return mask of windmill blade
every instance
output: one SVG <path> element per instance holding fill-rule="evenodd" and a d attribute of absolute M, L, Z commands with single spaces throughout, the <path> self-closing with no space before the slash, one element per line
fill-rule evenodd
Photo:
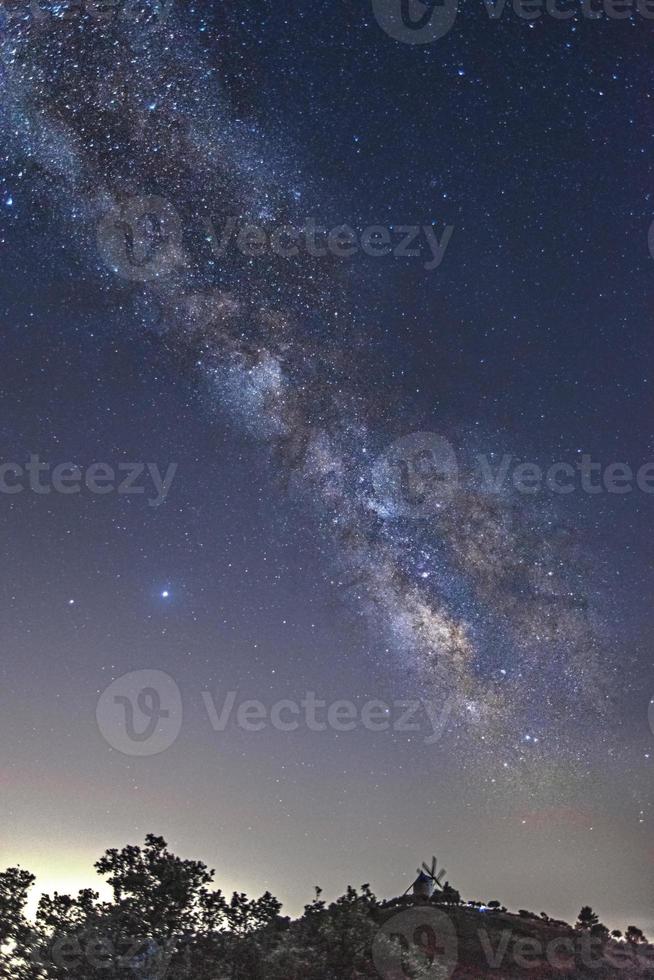
<path fill-rule="evenodd" d="M 446 869 L 442 869 L 434 879 L 434 880 L 438 885 L 438 886 L 442 888 L 443 886 L 441 880 L 441 879 L 446 873 Z"/>
<path fill-rule="evenodd" d="M 413 888 L 416 883 L 418 879 L 415 879 L 407 888 L 403 894 L 402 898 L 403 897 Z M 417 873 L 419 877 L 421 873 L 420 869 L 417 869 Z"/>
<path fill-rule="evenodd" d="M 425 862 L 423 862 L 422 867 L 425 873 L 432 879 L 437 880 L 438 876 L 436 874 L 437 864 L 437 860 L 435 856 L 432 859 L 431 865 L 429 865 Z"/>

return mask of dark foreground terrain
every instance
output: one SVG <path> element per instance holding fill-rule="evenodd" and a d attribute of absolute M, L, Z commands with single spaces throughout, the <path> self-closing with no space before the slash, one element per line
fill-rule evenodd
<path fill-rule="evenodd" d="M 34 876 L 18 867 L 0 873 L 0 976 L 17 980 L 46 980 L 69 977 L 79 980 L 291 980 L 349 980 L 378 977 L 384 980 L 475 980 L 482 977 L 508 978 L 654 978 L 654 949 L 633 926 L 625 937 L 609 933 L 587 906 L 574 926 L 523 910 L 513 915 L 496 902 L 464 904 L 457 891 L 447 884 L 432 899 L 408 897 L 382 903 L 365 884 L 327 905 L 319 892 L 297 921 L 281 916 L 281 905 L 269 892 L 254 901 L 236 892 L 229 898 L 212 888 L 213 874 L 202 862 L 183 860 L 170 853 L 164 839 L 148 835 L 145 845 L 107 851 L 95 867 L 113 889 L 113 901 L 101 903 L 97 894 L 87 889 L 76 895 L 43 895 L 33 922 L 28 922 L 23 911 Z"/>

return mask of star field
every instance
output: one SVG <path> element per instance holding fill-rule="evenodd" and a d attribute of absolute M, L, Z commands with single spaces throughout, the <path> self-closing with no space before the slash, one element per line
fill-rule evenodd
<path fill-rule="evenodd" d="M 362 842 L 361 874 L 393 851 L 394 877 L 410 851 L 441 838 L 473 890 L 495 881 L 528 903 L 519 868 L 549 868 L 542 890 L 551 897 L 570 865 L 593 901 L 617 862 L 626 862 L 625 885 L 605 915 L 651 916 L 646 836 L 652 816 L 648 706 L 652 691 L 650 494 L 589 492 L 582 479 L 585 453 L 603 464 L 651 462 L 651 315 L 649 22 L 500 18 L 468 4 L 448 36 L 418 49 L 386 37 L 369 8 L 347 2 L 246 7 L 149 4 L 102 19 L 85 8 L 70 18 L 64 4 L 7 4 L 0 49 L 3 141 L 1 254 L 7 280 L 4 457 L 21 461 L 34 451 L 57 462 L 156 460 L 161 474 L 173 460 L 178 467 L 160 507 L 145 476 L 143 496 L 6 496 L 0 503 L 16 563 L 5 585 L 12 713 L 43 663 L 64 681 L 39 689 L 33 700 L 49 721 L 13 725 L 21 773 L 63 768 L 75 786 L 50 790 L 65 823 L 66 802 L 98 765 L 102 841 L 116 824 L 123 794 L 140 798 L 119 817 L 125 832 L 146 832 L 161 817 L 184 839 L 264 834 L 263 809 L 279 817 L 278 858 L 264 863 L 266 884 L 280 875 L 293 903 L 301 900 L 292 859 L 306 872 L 312 847 L 327 876 Z M 427 747 L 421 735 L 332 732 L 255 738 L 241 731 L 226 736 L 218 763 L 199 692 L 233 688 L 268 702 L 320 688 L 335 698 L 416 697 L 437 710 L 443 734 Z M 85 748 L 86 717 L 105 686 L 145 663 L 175 676 L 191 702 L 179 744 L 155 760 L 104 758 L 100 742 Z M 422 513 L 419 493 L 399 494 L 386 454 L 410 433 L 432 433 L 454 450 L 458 478 L 453 493 Z M 361 249 L 348 259 L 314 246 L 284 257 L 291 228 L 381 228 L 391 244 L 385 257 Z M 576 482 L 570 494 L 488 486 L 483 465 L 497 474 L 507 454 L 512 463 L 570 466 Z M 389 252 L 412 225 L 436 229 L 439 254 L 419 235 L 420 255 Z M 224 244 L 230 221 L 260 230 L 247 247 Z M 15 822 L 35 791 L 28 786 L 7 815 Z M 56 759 L 40 758 L 44 733 L 58 747 Z M 407 820 L 402 801 L 416 795 L 415 811 Z M 17 771 L 8 746 L 10 786 Z"/>

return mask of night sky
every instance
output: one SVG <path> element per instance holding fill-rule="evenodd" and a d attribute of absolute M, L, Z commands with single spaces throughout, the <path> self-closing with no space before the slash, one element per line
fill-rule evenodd
<path fill-rule="evenodd" d="M 1 602 L 1 863 L 29 867 L 43 889 L 74 889 L 95 882 L 91 866 L 104 849 L 162 833 L 177 853 L 207 861 L 223 890 L 272 891 L 296 914 L 319 883 L 330 898 L 365 880 L 382 897 L 402 894 L 420 861 L 436 853 L 462 895 L 572 918 L 588 902 L 609 926 L 654 929 L 652 819 L 653 565 L 654 461 L 651 225 L 654 133 L 650 19 L 582 16 L 529 20 L 464 0 L 452 30 L 428 44 L 405 43 L 382 28 L 378 11 L 394 4 L 332 0 L 117 5 L 103 16 L 96 7 L 15 0 L 0 19 L 0 268 L 2 291 L 0 454 L 6 488 L 0 495 L 0 533 L 4 549 Z M 301 702 L 310 692 L 325 703 L 384 701 L 389 725 L 317 726 L 252 731 L 235 721 L 239 703 Z M 414 254 L 274 253 L 269 235 L 309 222 L 324 228 L 384 229 L 393 250 L 415 225 Z M 39 492 L 21 472 L 36 455 L 51 468 L 66 463 L 128 474 L 127 464 L 176 469 L 162 501 L 147 468 L 126 494 L 107 478 L 103 492 Z M 164 672 L 181 693 L 183 720 L 166 699 L 151 753 L 146 739 L 124 748 L 127 705 L 111 700 L 133 671 Z M 558 470 L 569 492 L 514 481 L 520 463 Z M 259 255 L 219 239 L 231 220 L 264 236 Z M 233 716 L 221 732 L 211 726 L 208 691 L 218 712 L 229 692 L 237 692 Z M 419 731 L 396 726 L 399 701 L 419 701 Z M 609 466 L 629 465 L 628 492 L 610 492 Z M 484 477 L 505 459 L 507 477 L 496 489 Z M 435 259 L 425 227 L 446 247 Z M 436 738 L 424 703 L 443 721 Z"/>

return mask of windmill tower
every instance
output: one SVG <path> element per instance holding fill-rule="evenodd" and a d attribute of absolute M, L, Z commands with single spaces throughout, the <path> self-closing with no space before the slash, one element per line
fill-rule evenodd
<path fill-rule="evenodd" d="M 436 890 L 443 890 L 443 885 L 441 881 L 446 872 L 444 868 L 437 872 L 437 860 L 434 855 L 430 866 L 423 862 L 422 867 L 417 869 L 418 876 L 405 892 L 405 896 L 412 887 L 414 896 L 426 899 L 430 899 Z"/>

